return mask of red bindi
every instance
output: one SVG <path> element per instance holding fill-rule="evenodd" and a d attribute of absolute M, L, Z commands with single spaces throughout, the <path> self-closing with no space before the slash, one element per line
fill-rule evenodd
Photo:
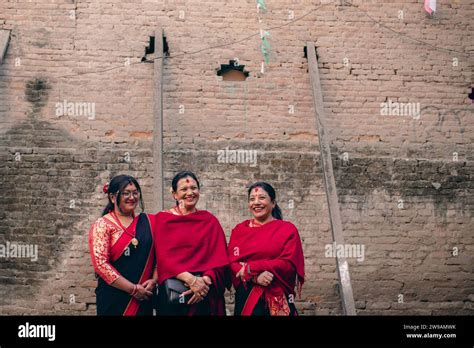
<path fill-rule="evenodd" d="M 187 178 L 186 177 L 186 182 L 189 183 L 191 181 Z"/>
<path fill-rule="evenodd" d="M 255 194 L 256 193 L 260 190 L 259 189 L 257 186 L 254 190 Z"/>

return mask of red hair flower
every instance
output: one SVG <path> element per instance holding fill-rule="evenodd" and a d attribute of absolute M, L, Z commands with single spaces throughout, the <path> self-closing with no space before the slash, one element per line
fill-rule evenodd
<path fill-rule="evenodd" d="M 108 193 L 109 183 L 106 183 L 103 187 L 103 191 L 105 194 Z"/>

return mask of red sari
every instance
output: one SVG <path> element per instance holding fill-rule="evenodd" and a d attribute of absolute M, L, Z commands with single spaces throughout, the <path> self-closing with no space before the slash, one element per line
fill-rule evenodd
<path fill-rule="evenodd" d="M 246 220 L 235 227 L 232 232 L 228 250 L 233 284 L 236 290 L 242 285 L 245 289 L 249 285 L 253 287 L 244 302 L 241 315 L 251 315 L 258 302 L 263 299 L 270 315 L 290 315 L 290 311 L 287 298 L 295 299 L 295 287 L 297 287 L 299 294 L 304 280 L 304 259 L 301 241 L 297 229 L 291 222 L 280 220 L 274 220 L 258 227 L 249 227 L 250 220 Z M 269 286 L 265 287 L 249 282 L 264 271 L 271 272 L 274 276 L 273 280 Z M 236 278 L 236 274 L 242 269 L 242 263 L 244 263 L 244 279 Z"/>
<path fill-rule="evenodd" d="M 155 215 L 156 227 L 154 240 L 158 269 L 158 284 L 160 285 L 167 279 L 174 277 L 183 272 L 199 273 L 203 276 L 208 275 L 212 280 L 212 285 L 206 299 L 208 307 L 205 313 L 212 315 L 225 315 L 225 306 L 224 295 L 225 289 L 230 287 L 230 281 L 228 271 L 228 265 L 227 246 L 224 232 L 217 218 L 207 211 L 203 210 L 186 215 L 175 215 L 165 210 Z M 202 307 L 203 303 L 187 306 L 187 315 L 200 314 L 198 307 Z"/>

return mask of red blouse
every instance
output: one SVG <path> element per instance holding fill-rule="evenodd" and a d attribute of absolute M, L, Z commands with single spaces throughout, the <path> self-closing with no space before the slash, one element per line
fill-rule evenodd
<path fill-rule="evenodd" d="M 122 275 L 110 264 L 113 259 L 111 252 L 112 248 L 125 231 L 119 225 L 106 215 L 93 222 L 89 232 L 89 247 L 93 266 L 96 273 L 109 285 L 118 279 Z M 130 233 L 134 234 L 139 215 L 137 215 L 131 224 L 125 229 Z M 154 218 L 150 218 L 149 220 L 152 224 L 151 228 L 154 232 Z"/>

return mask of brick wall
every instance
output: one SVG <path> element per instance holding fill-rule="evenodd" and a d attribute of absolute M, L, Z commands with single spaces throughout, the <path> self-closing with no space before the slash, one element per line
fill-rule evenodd
<path fill-rule="evenodd" d="M 421 1 L 353 1 L 354 6 L 338 6 L 336 1 L 315 1 L 267 1 L 268 12 L 261 17 L 272 47 L 269 66 L 262 75 L 259 30 L 255 1 L 41 1 L 0 3 L 0 28 L 13 30 L 5 62 L 0 67 L 0 173 L 2 178 L 0 244 L 12 241 L 39 245 L 39 260 L 0 259 L 0 314 L 95 314 L 94 279 L 87 247 L 87 231 L 106 203 L 100 188 L 110 176 L 125 172 L 136 176 L 145 190 L 146 207 L 151 207 L 153 172 L 153 64 L 139 63 L 149 39 L 158 27 L 164 28 L 171 56 L 164 61 L 164 169 L 167 188 L 174 173 L 185 168 L 196 171 L 203 185 L 200 207 L 217 214 L 228 236 L 233 226 L 245 217 L 245 186 L 256 180 L 266 180 L 275 185 L 284 216 L 299 226 L 306 258 L 307 280 L 299 306 L 305 314 L 341 314 L 334 257 L 325 257 L 325 247 L 332 242 L 315 124 L 312 94 L 304 48 L 307 41 L 314 41 L 316 46 L 346 243 L 365 246 L 365 260 L 349 259 L 356 303 L 359 314 L 472 314 L 473 290 L 473 129 L 471 100 L 473 59 L 461 52 L 472 52 L 472 20 L 474 5 L 468 1 L 439 1 L 435 18 L 426 17 Z M 219 163 L 216 152 L 227 148 L 258 151 L 257 165 Z M 245 82 L 224 82 L 215 71 L 236 57 L 250 74 Z M 420 103 L 420 117 L 383 115 L 380 107 L 382 103 Z M 58 116 L 57 105 L 69 102 L 94 105 L 94 115 Z M 451 51 L 441 51 L 399 35 L 373 22 L 361 9 L 390 29 Z M 254 37 L 232 45 L 191 53 L 209 47 L 239 40 L 256 33 Z M 289 18 L 302 16 L 315 8 L 314 12 L 291 24 Z"/>

